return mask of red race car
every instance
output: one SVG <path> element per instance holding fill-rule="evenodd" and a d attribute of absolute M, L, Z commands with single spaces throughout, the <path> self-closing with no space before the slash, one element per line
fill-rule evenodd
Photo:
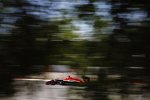
<path fill-rule="evenodd" d="M 89 78 L 84 76 L 84 77 L 81 78 L 68 76 L 69 77 L 64 78 L 66 79 L 60 80 L 59 79 L 51 80 L 46 82 L 46 85 L 68 85 L 81 84 L 89 82 Z"/>

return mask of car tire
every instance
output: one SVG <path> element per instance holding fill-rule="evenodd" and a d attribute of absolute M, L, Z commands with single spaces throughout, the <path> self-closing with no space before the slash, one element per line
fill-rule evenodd
<path fill-rule="evenodd" d="M 53 80 L 52 79 L 50 84 L 52 85 L 55 85 L 57 83 Z"/>
<path fill-rule="evenodd" d="M 48 81 L 44 84 L 49 85 L 50 85 L 50 81 Z"/>
<path fill-rule="evenodd" d="M 65 82 L 63 81 L 62 80 L 60 85 L 65 85 Z"/>

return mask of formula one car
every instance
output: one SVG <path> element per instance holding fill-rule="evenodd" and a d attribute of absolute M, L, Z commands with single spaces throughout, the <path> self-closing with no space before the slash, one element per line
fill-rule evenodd
<path fill-rule="evenodd" d="M 84 76 L 84 77 L 81 78 L 68 76 L 68 77 L 62 80 L 57 79 L 48 81 L 44 84 L 49 85 L 78 85 L 83 84 L 89 82 L 89 78 Z"/>

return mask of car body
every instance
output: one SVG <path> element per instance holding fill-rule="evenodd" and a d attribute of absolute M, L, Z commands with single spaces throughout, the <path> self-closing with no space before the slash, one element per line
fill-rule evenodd
<path fill-rule="evenodd" d="M 51 80 L 46 82 L 46 85 L 80 85 L 81 84 L 87 83 L 89 80 L 88 78 L 87 79 L 85 77 L 79 78 L 79 77 L 71 77 L 71 76 L 69 76 L 61 80 L 60 79 Z M 88 79 L 88 80 L 87 79 Z"/>

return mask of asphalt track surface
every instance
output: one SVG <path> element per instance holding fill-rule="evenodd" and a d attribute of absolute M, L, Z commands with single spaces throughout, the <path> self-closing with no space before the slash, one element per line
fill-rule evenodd
<path fill-rule="evenodd" d="M 84 91 L 85 87 L 74 86 L 70 86 L 54 85 L 45 85 L 45 82 L 49 80 L 37 79 L 15 79 L 14 83 L 13 83 L 15 87 L 16 93 L 11 97 L 6 97 L 0 98 L 0 100 L 92 100 L 92 95 L 89 94 L 92 94 L 87 92 L 89 91 Z M 150 94 L 148 93 L 146 94 L 137 94 L 123 96 L 118 94 L 107 95 L 109 96 L 110 100 L 150 100 Z"/>
<path fill-rule="evenodd" d="M 68 100 L 73 99 L 80 100 L 84 100 L 84 99 L 81 94 L 76 94 L 76 89 L 81 91 L 79 92 L 85 93 L 82 90 L 85 88 L 83 87 L 70 86 L 54 85 L 45 85 L 45 82 L 50 80 L 36 79 L 13 79 L 15 80 L 14 83 L 15 89 L 17 92 L 13 95 L 15 96 L 9 97 L 0 98 L 0 100 Z"/>

